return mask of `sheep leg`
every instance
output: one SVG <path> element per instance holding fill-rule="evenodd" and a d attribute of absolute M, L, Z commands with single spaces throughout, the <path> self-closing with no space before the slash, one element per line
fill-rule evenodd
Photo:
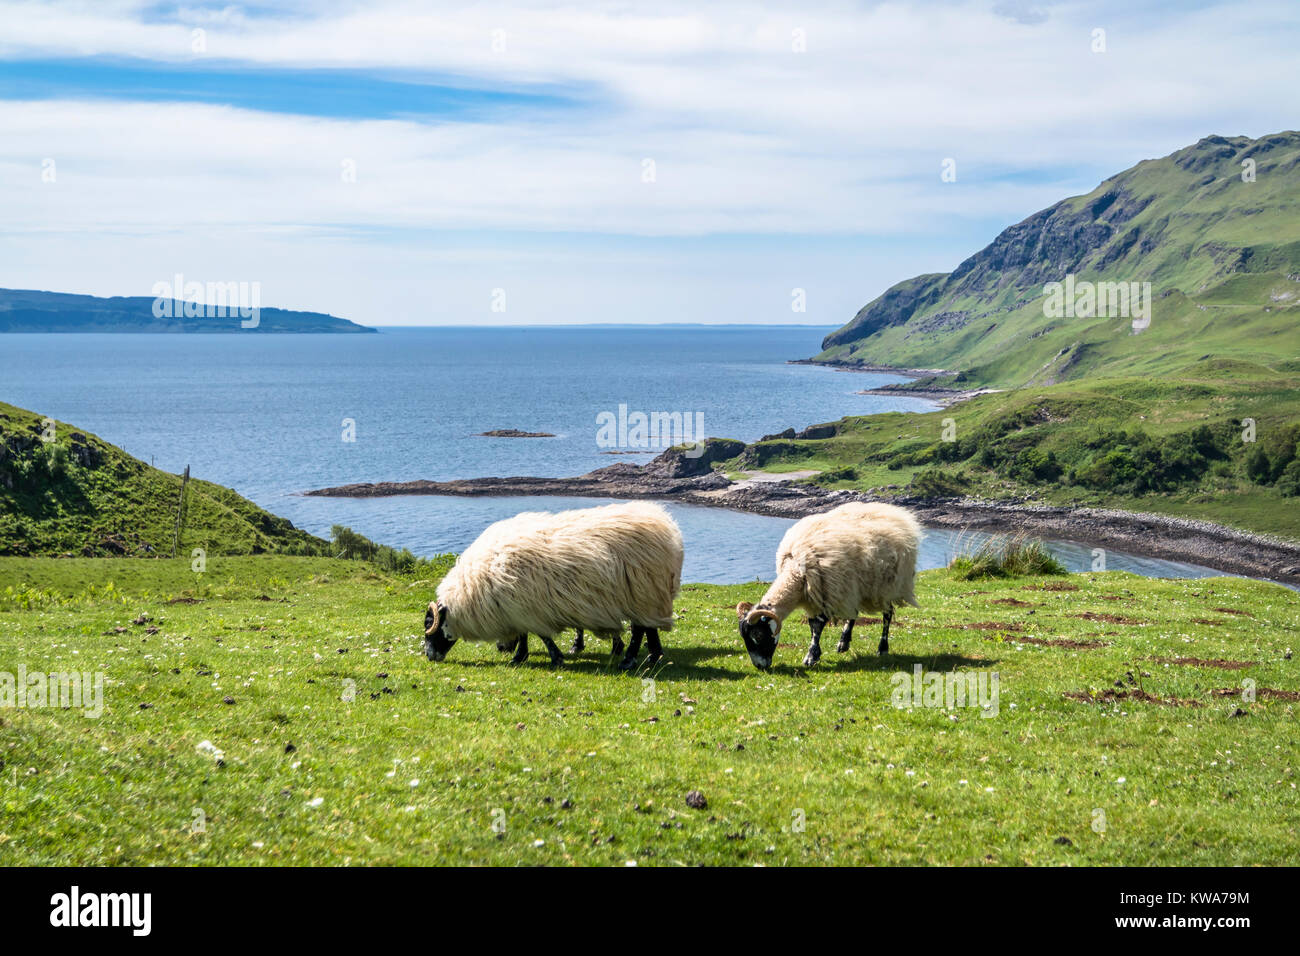
<path fill-rule="evenodd" d="M 615 634 L 612 638 L 612 655 L 617 657 L 624 653 L 624 645 L 621 634 Z"/>
<path fill-rule="evenodd" d="M 645 628 L 645 634 L 648 650 L 648 654 L 645 664 L 652 665 L 658 662 L 662 657 L 663 652 L 657 628 Z"/>
<path fill-rule="evenodd" d="M 889 652 L 888 636 L 894 610 L 890 608 L 883 611 L 882 615 L 883 621 L 883 632 L 878 651 L 879 654 L 883 655 Z"/>
<path fill-rule="evenodd" d="M 819 662 L 821 655 L 820 639 L 822 631 L 829 619 L 823 615 L 819 614 L 809 619 L 810 628 L 812 637 L 810 646 L 804 660 L 804 665 L 809 667 L 814 666 Z"/>
<path fill-rule="evenodd" d="M 836 649 L 837 653 L 846 653 L 849 649 L 855 620 L 851 617 L 844 625 L 839 642 Z"/>
<path fill-rule="evenodd" d="M 643 636 L 644 629 L 639 625 L 633 624 L 631 630 L 631 638 L 624 657 L 619 666 L 623 670 L 631 670 L 637 666 L 637 660 Z"/>
<path fill-rule="evenodd" d="M 528 636 L 526 633 L 520 635 L 515 647 L 515 652 L 511 660 L 511 664 L 522 664 L 528 657 Z"/>
<path fill-rule="evenodd" d="M 563 661 L 563 656 L 559 649 L 551 637 L 544 635 L 539 635 L 550 656 L 550 661 L 553 666 L 559 666 Z"/>
<path fill-rule="evenodd" d="M 570 651 L 571 655 L 576 655 L 583 652 L 585 648 L 584 636 L 582 628 L 576 628 L 576 635 Z"/>

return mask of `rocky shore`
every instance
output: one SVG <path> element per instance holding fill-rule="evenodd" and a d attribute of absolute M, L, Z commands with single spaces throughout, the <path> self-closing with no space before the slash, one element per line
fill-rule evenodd
<path fill-rule="evenodd" d="M 878 388 L 860 390 L 856 394 L 920 398 L 937 403 L 940 407 L 945 408 L 981 395 L 992 393 L 1001 390 L 986 388 L 964 390 L 938 386 L 885 385 Z"/>
<path fill-rule="evenodd" d="M 919 398 L 931 401 L 944 408 L 999 389 L 980 388 L 976 389 L 963 389 L 931 384 L 897 383 L 859 391 L 855 394 Z M 885 373 L 904 376 L 917 380 L 926 380 L 949 374 L 946 370 L 891 367 L 878 365 L 823 362 L 806 359 L 802 360 L 793 360 L 787 364 L 815 365 L 840 371 L 868 373 Z"/>
<path fill-rule="evenodd" d="M 927 526 L 1021 534 L 1075 541 L 1095 547 L 1109 547 L 1134 554 L 1203 565 L 1227 572 L 1300 585 L 1300 545 L 1203 521 L 1159 515 L 1090 508 L 1075 508 L 957 498 L 925 499 L 906 497 L 882 498 L 854 491 L 832 491 L 790 481 L 734 482 L 711 468 L 713 462 L 731 459 L 744 447 L 740 442 L 710 439 L 699 458 L 687 458 L 681 449 L 670 449 L 643 466 L 622 462 L 573 478 L 491 477 L 440 482 L 427 480 L 346 485 L 304 492 L 315 497 L 381 497 L 403 495 L 488 496 L 553 496 L 657 499 L 731 509 L 775 517 L 797 518 L 850 501 L 887 500 L 910 508 Z"/>

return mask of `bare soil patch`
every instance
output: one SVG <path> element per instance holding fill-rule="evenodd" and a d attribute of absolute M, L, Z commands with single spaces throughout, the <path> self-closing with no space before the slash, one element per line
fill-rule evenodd
<path fill-rule="evenodd" d="M 1172 658 L 1168 657 L 1153 657 L 1148 659 L 1156 663 L 1217 668 L 1227 670 L 1239 670 L 1254 666 L 1258 662 L 1239 661 L 1220 659 L 1205 659 L 1185 657 Z"/>
<path fill-rule="evenodd" d="M 1099 692 L 1079 691 L 1068 692 L 1063 695 L 1068 699 L 1086 703 L 1093 703 L 1132 700 L 1169 706 L 1196 707 L 1202 706 L 1201 702 L 1192 699 L 1174 698 L 1162 698 L 1138 689 L 1126 690 L 1106 689 Z"/>
<path fill-rule="evenodd" d="M 1262 697 L 1300 703 L 1300 692 L 1263 687 L 1256 687 L 1254 691 L 1257 698 Z M 1230 697 L 1239 696 L 1244 693 L 1244 688 L 1223 688 L 1211 690 L 1211 695 L 1218 697 Z"/>
<path fill-rule="evenodd" d="M 1096 641 L 1082 641 L 1064 638 L 1058 639 L 1047 639 L 1031 637 L 1016 637 L 1011 639 L 1016 643 L 1032 644 L 1038 646 L 1060 647 L 1070 649 L 1097 649 L 1110 646 L 1110 642 Z M 997 639 L 986 636 L 986 640 L 993 641 Z"/>
<path fill-rule="evenodd" d="M 1095 622 L 1103 622 L 1113 624 L 1136 626 L 1145 624 L 1147 622 L 1110 614 L 1100 614 L 1093 612 L 1086 612 L 1072 616 L 1077 618 Z"/>

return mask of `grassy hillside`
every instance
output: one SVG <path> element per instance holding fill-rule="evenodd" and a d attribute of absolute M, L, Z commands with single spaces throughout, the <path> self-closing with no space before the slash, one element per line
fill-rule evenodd
<path fill-rule="evenodd" d="M 762 441 L 722 466 L 726 469 L 821 470 L 813 483 L 884 494 L 1038 500 L 1061 504 L 1091 504 L 1201 518 L 1300 540 L 1300 457 L 1300 133 L 1287 132 L 1256 139 L 1212 136 L 1161 159 L 1144 162 L 1105 181 L 1087 196 L 1069 198 L 1011 227 L 951 273 L 920 276 L 894 286 L 827 339 L 817 360 L 834 364 L 945 369 L 912 385 L 998 390 L 932 415 L 843 419 L 830 439 Z M 1049 317 L 1044 285 L 1073 275 L 1076 283 L 1151 283 L 1150 326 L 1135 329 L 1131 315 Z M 1254 162 L 1253 182 L 1243 181 L 1244 161 Z"/>
<path fill-rule="evenodd" d="M 0 555 L 170 555 L 178 507 L 181 503 L 181 477 L 158 470 L 97 437 L 63 423 L 53 423 L 52 441 L 43 440 L 49 431 L 41 415 L 0 402 Z M 182 534 L 177 555 L 189 555 L 193 548 L 202 548 L 209 554 L 247 554 L 265 552 L 325 554 L 326 542 L 294 527 L 289 521 L 267 512 L 228 488 L 192 477 L 185 490 Z"/>
<path fill-rule="evenodd" d="M 1113 573 L 969 583 L 940 570 L 919 576 L 920 610 L 904 609 L 892 632 L 893 656 L 874 654 L 878 624 L 860 627 L 849 656 L 827 651 L 817 671 L 800 667 L 807 630 L 793 617 L 771 674 L 753 670 L 736 635 L 732 606 L 760 595 L 763 586 L 685 586 L 664 666 L 648 676 L 615 673 L 596 647 L 555 671 L 537 657 L 516 668 L 492 648 L 457 646 L 442 665 L 425 660 L 417 632 L 435 581 L 383 575 L 355 562 L 263 556 L 214 559 L 200 576 L 184 561 L 1 559 L 0 662 L 3 672 L 93 670 L 106 676 L 101 718 L 58 707 L 0 709 L 0 863 L 35 864 L 685 864 L 1287 864 L 1300 837 L 1295 807 L 1297 681 L 1290 656 L 1300 624 L 1300 601 L 1284 588 L 1240 579 L 1160 581 Z M 973 707 L 895 706 L 894 692 L 918 664 L 926 674 L 999 674 L 996 714 Z M 685 801 L 694 789 L 708 801 L 700 810 Z"/>
<path fill-rule="evenodd" d="M 1051 503 L 1113 507 L 1201 518 L 1300 541 L 1300 395 L 1291 376 L 1262 368 L 1207 360 L 1180 371 L 1176 378 L 1132 377 L 1028 387 L 984 395 L 944 410 L 921 414 L 898 413 L 850 418 L 816 429 L 834 431 L 830 438 L 776 439 L 751 444 L 740 455 L 716 466 L 727 472 L 816 470 L 821 473 L 804 481 L 825 487 L 869 491 L 880 496 L 975 497 L 987 500 L 1029 499 Z M 1245 441 L 1244 419 L 1255 420 L 1254 442 Z"/>
<path fill-rule="evenodd" d="M 948 275 L 926 275 L 900 283 L 863 308 L 849 324 L 827 337 L 818 361 L 946 369 L 960 374 L 959 381 L 1004 388 L 1111 375 L 1163 374 L 1210 356 L 1268 365 L 1300 359 L 1300 133 L 1285 132 L 1256 139 L 1212 136 L 1161 159 L 1145 161 L 1109 179 L 1087 195 L 1067 199 L 1011 227 Z M 1153 298 L 1150 327 L 1135 334 L 1128 318 L 1047 317 L 1044 285 L 1069 276 L 1086 282 L 1151 282 Z M 1254 162 L 1254 182 L 1243 182 L 1244 161 Z"/>

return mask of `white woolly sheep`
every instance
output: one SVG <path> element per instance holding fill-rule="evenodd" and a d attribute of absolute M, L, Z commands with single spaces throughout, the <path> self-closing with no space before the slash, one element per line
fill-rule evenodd
<path fill-rule="evenodd" d="M 436 600 L 429 604 L 425 620 L 425 652 L 430 660 L 441 661 L 457 639 L 496 643 L 500 649 L 515 648 L 513 663 L 520 663 L 528 657 L 527 639 L 530 632 L 542 638 L 554 665 L 563 660 L 553 638 L 567 628 L 580 628 L 574 651 L 581 650 L 581 628 L 615 640 L 615 654 L 620 650 L 623 620 L 631 623 L 631 638 L 620 668 L 633 669 L 644 636 L 648 649 L 647 664 L 655 663 L 663 656 L 658 631 L 672 629 L 673 602 L 680 589 L 683 546 L 680 530 L 663 507 L 643 501 L 555 513 L 527 512 L 490 525 L 462 555 L 437 589 Z"/>
<path fill-rule="evenodd" d="M 855 620 L 860 611 L 883 613 L 883 634 L 878 648 L 881 655 L 889 652 L 888 635 L 895 605 L 906 603 L 918 608 L 914 593 L 915 568 L 922 530 L 914 515 L 902 508 L 880 503 L 849 503 L 823 513 L 805 517 L 788 530 L 777 549 L 776 578 L 758 605 L 743 603 L 737 606 L 740 633 L 753 663 L 760 669 L 769 669 L 778 643 L 782 621 L 798 607 L 808 612 L 812 640 L 803 664 L 813 667 L 821 657 L 820 638 L 823 627 L 833 618 L 845 621 L 837 652 L 847 652 Z"/>

